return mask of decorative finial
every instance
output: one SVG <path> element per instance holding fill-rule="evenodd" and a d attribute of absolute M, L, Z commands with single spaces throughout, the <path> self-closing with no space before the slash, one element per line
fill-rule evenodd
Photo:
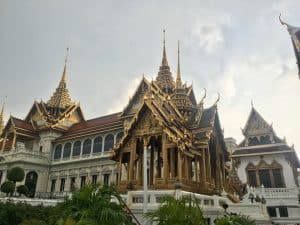
<path fill-rule="evenodd" d="M 253 100 L 251 98 L 251 107 L 254 108 Z"/>
<path fill-rule="evenodd" d="M 280 23 L 283 25 L 289 26 L 288 25 L 288 24 L 281 19 L 281 14 L 280 12 L 279 19 Z"/>
<path fill-rule="evenodd" d="M 207 91 L 205 87 L 204 89 L 204 95 L 201 100 L 200 103 L 201 104 L 203 104 L 205 97 L 206 99 Z"/>
<path fill-rule="evenodd" d="M 218 91 L 218 97 L 215 103 L 214 104 L 214 105 L 218 105 L 217 104 L 220 100 L 220 93 Z"/>

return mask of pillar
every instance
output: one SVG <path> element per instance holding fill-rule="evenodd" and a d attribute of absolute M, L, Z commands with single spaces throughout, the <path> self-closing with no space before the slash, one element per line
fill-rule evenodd
<path fill-rule="evenodd" d="M 183 164 L 182 159 L 182 155 L 179 149 L 177 150 L 178 158 L 178 165 L 177 163 L 178 167 L 177 170 L 179 180 L 180 179 L 182 179 L 182 168 Z"/>
<path fill-rule="evenodd" d="M 169 176 L 169 172 L 168 157 L 168 149 L 166 147 L 166 136 L 164 133 L 162 136 L 162 147 L 163 163 L 163 177 L 165 180 L 166 183 L 167 181 L 167 180 Z"/>

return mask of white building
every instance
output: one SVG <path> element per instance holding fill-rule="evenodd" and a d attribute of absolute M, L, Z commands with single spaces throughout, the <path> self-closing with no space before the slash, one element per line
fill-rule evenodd
<path fill-rule="evenodd" d="M 248 188 L 248 192 L 244 197 L 243 202 L 251 203 L 260 200 L 266 201 L 267 210 L 274 223 L 279 224 L 293 224 L 300 223 L 300 203 L 298 172 L 300 165 L 298 158 L 293 147 L 288 146 L 284 140 L 279 138 L 275 133 L 271 125 L 268 124 L 256 110 L 253 106 L 243 131 L 244 139 L 232 152 L 233 166 L 236 169 L 238 176 L 243 183 L 247 183 Z"/>

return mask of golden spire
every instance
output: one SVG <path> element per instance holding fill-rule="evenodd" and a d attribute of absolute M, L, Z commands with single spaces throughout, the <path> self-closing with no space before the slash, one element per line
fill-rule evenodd
<path fill-rule="evenodd" d="M 164 35 L 163 46 L 163 55 L 162 62 L 162 66 L 168 66 L 167 56 L 166 55 L 165 40 L 165 28 L 163 31 Z"/>
<path fill-rule="evenodd" d="M 64 108 L 72 104 L 68 89 L 67 90 L 66 84 L 67 78 L 66 71 L 66 67 L 68 55 L 68 52 L 69 48 L 67 48 L 67 52 L 66 54 L 64 68 L 60 82 L 54 93 L 48 102 L 47 101 L 48 106 L 55 108 Z"/>
<path fill-rule="evenodd" d="M 159 87 L 166 93 L 171 93 L 173 90 L 175 86 L 175 83 L 173 79 L 172 75 L 170 71 L 170 66 L 169 68 L 166 54 L 165 39 L 165 30 L 163 30 L 164 35 L 163 46 L 163 52 L 162 63 L 159 69 L 158 75 L 156 79 L 156 82 Z"/>
<path fill-rule="evenodd" d="M 1 135 L 4 128 L 4 110 L 5 102 L 3 102 L 2 108 L 0 114 L 0 135 Z"/>
<path fill-rule="evenodd" d="M 178 58 L 177 71 L 176 84 L 176 88 L 181 88 L 182 86 L 181 76 L 180 65 L 180 55 L 179 40 L 178 43 Z"/>

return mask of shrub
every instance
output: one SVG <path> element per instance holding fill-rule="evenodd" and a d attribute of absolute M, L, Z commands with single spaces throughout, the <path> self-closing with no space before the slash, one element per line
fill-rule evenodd
<path fill-rule="evenodd" d="M 19 167 L 15 167 L 11 169 L 10 169 L 7 174 L 7 178 L 9 181 L 18 182 L 22 181 L 24 179 L 25 175 L 25 173 L 23 169 Z"/>
<path fill-rule="evenodd" d="M 19 195 L 23 195 L 27 196 L 28 192 L 28 190 L 27 186 L 23 185 L 21 185 L 17 187 L 17 193 L 18 191 Z"/>
<path fill-rule="evenodd" d="M 249 217 L 242 215 L 228 215 L 230 216 L 221 217 L 223 218 L 218 218 L 215 223 L 217 225 L 242 225 L 240 224 L 247 225 L 256 225 L 255 221 L 251 220 Z"/>
<path fill-rule="evenodd" d="M 46 222 L 45 222 L 41 220 L 36 219 L 32 218 L 34 219 L 26 219 L 19 224 L 20 225 L 47 225 Z"/>
<path fill-rule="evenodd" d="M 10 194 L 12 196 L 15 190 L 15 185 L 14 183 L 10 181 L 8 181 L 4 182 L 1 186 L 1 191 L 5 193 L 7 194 L 5 195 L 9 195 Z"/>

